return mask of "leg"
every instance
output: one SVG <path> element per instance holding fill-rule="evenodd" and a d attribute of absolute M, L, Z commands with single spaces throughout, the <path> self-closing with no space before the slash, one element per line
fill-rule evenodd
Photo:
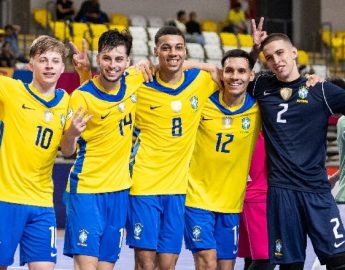
<path fill-rule="evenodd" d="M 114 269 L 114 265 L 116 264 L 113 263 L 101 261 L 102 262 L 98 262 L 97 270 L 112 270 Z"/>
<path fill-rule="evenodd" d="M 252 259 L 247 257 L 248 258 L 244 258 L 244 270 L 248 270 L 252 263 Z M 241 231 L 240 234 L 241 236 Z"/>
<path fill-rule="evenodd" d="M 142 249 L 136 248 L 135 251 L 135 270 L 154 270 L 156 266 L 156 253 L 155 251 Z"/>
<path fill-rule="evenodd" d="M 248 270 L 273 270 L 275 267 L 275 265 L 270 264 L 269 260 L 253 260 Z"/>
<path fill-rule="evenodd" d="M 7 270 L 7 266 L 0 266 L 0 270 Z"/>
<path fill-rule="evenodd" d="M 217 270 L 234 270 L 235 260 L 235 259 L 233 260 L 218 260 L 218 263 Z"/>
<path fill-rule="evenodd" d="M 281 264 L 279 269 L 282 270 L 303 270 L 304 268 L 304 263 L 292 263 L 290 264 Z"/>
<path fill-rule="evenodd" d="M 49 262 L 32 262 L 28 263 L 28 266 L 29 270 L 53 270 L 55 266 L 55 263 Z"/>
<path fill-rule="evenodd" d="M 158 268 L 161 270 L 171 270 L 175 269 L 176 264 L 177 262 L 178 256 L 177 254 L 165 253 L 161 253 L 159 254 L 158 255 Z"/>
<path fill-rule="evenodd" d="M 76 255 L 72 258 L 74 258 L 74 269 L 77 270 L 96 270 L 98 265 L 98 259 L 97 257 L 82 255 Z"/>
<path fill-rule="evenodd" d="M 326 262 L 326 266 L 327 270 L 345 270 L 345 253 L 340 253 L 331 256 L 327 258 Z"/>
<path fill-rule="evenodd" d="M 213 270 L 217 269 L 217 260 L 216 251 L 215 249 L 211 249 L 209 250 L 205 250 L 199 251 L 193 254 L 195 263 L 195 266 L 196 270 Z"/>
<path fill-rule="evenodd" d="M 315 260 L 312 266 L 312 269 L 310 270 L 326 270 L 326 266 L 322 266 L 319 261 L 318 258 L 315 258 Z"/>

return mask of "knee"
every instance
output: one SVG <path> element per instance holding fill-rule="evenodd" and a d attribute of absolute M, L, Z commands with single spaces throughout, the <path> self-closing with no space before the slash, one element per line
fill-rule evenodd
<path fill-rule="evenodd" d="M 326 260 L 326 266 L 327 270 L 345 270 L 345 253 L 341 253 L 330 256 Z"/>
<path fill-rule="evenodd" d="M 203 250 L 205 251 L 200 251 L 195 254 L 196 269 L 215 270 L 217 269 L 217 260 L 216 253 L 212 251 L 208 250 Z"/>

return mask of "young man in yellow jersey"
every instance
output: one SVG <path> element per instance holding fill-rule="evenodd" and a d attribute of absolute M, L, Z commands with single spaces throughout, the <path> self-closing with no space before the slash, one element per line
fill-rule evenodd
<path fill-rule="evenodd" d="M 238 247 L 239 217 L 243 204 L 243 200 L 251 158 L 261 126 L 261 121 L 259 108 L 255 100 L 246 93 L 247 86 L 254 78 L 253 66 L 255 62 L 245 51 L 237 49 L 226 52 L 222 60 L 224 89 L 216 92 L 210 96 L 202 112 L 200 125 L 197 133 L 196 142 L 190 168 L 186 202 L 185 227 L 185 235 L 186 247 L 192 251 L 194 256 L 196 269 L 211 269 L 230 270 L 234 269 L 234 264 L 237 254 Z"/>
<path fill-rule="evenodd" d="M 119 32 L 115 30 L 110 30 L 102 34 L 99 40 L 97 63 L 101 73 L 74 91 L 70 100 L 70 109 L 74 115 L 72 119 L 66 123 L 66 127 L 61 146 L 64 155 L 72 155 L 78 147 L 77 158 L 71 170 L 67 187 L 66 206 L 67 215 L 64 254 L 74 258 L 75 269 L 85 270 L 93 269 L 103 270 L 112 269 L 119 256 L 123 238 L 128 204 L 128 194 L 131 182 L 128 164 L 130 156 L 133 128 L 137 98 L 136 91 L 144 81 L 142 73 L 137 74 L 133 68 L 125 72 L 130 62 L 129 57 L 132 45 L 132 37 L 126 32 Z"/>
<path fill-rule="evenodd" d="M 30 50 L 30 61 L 29 66 L 33 73 L 33 81 L 29 84 L 25 84 L 20 81 L 0 76 L 0 211 L 1 215 L 0 230 L 0 269 L 4 270 L 13 263 L 14 254 L 18 244 L 20 244 L 20 265 L 28 264 L 29 269 L 40 270 L 53 270 L 56 262 L 56 220 L 53 205 L 53 194 L 52 169 L 62 134 L 67 113 L 69 96 L 64 90 L 55 88 L 58 80 L 65 67 L 64 60 L 67 54 L 64 44 L 50 36 L 41 36 L 33 41 Z"/>

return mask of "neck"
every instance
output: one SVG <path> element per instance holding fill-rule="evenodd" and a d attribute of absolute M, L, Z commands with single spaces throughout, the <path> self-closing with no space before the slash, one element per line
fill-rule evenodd
<path fill-rule="evenodd" d="M 225 91 L 224 92 L 222 99 L 226 104 L 227 106 L 232 107 L 236 106 L 242 103 L 244 99 L 245 95 L 245 93 L 243 93 L 239 95 L 232 95 Z"/>
<path fill-rule="evenodd" d="M 48 97 L 53 95 L 55 93 L 56 87 L 56 83 L 51 85 L 46 85 L 46 86 L 41 84 L 34 80 L 31 83 L 31 85 L 37 89 L 39 93 L 40 93 L 44 96 Z"/>
<path fill-rule="evenodd" d="M 158 71 L 159 77 L 160 79 L 166 83 L 174 84 L 180 81 L 182 77 L 182 70 L 179 70 L 175 72 L 165 72 L 160 70 Z"/>
<path fill-rule="evenodd" d="M 105 90 L 110 91 L 114 89 L 118 86 L 120 77 L 118 80 L 117 80 L 113 82 L 111 81 L 106 80 L 103 76 L 99 76 L 96 78 L 98 81 L 98 82 Z"/>

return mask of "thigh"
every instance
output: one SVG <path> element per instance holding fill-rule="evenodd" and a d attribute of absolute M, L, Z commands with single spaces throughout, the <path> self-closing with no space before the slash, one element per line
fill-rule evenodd
<path fill-rule="evenodd" d="M 306 238 L 306 222 L 303 215 L 304 206 L 300 201 L 299 197 L 296 191 L 273 187 L 269 187 L 268 194 L 267 216 L 269 240 L 269 253 L 270 261 L 274 264 L 287 264 L 295 262 L 305 262 Z"/>
<path fill-rule="evenodd" d="M 326 258 L 336 254 L 345 252 L 345 232 L 338 208 L 330 191 L 322 194 L 315 193 L 308 193 L 304 194 L 305 205 L 308 221 L 308 232 L 316 254 L 323 265 L 326 261 Z"/>
<path fill-rule="evenodd" d="M 103 231 L 100 241 L 99 261 L 111 262 L 114 263 L 118 260 L 122 245 L 124 234 L 127 215 L 129 190 L 124 190 L 122 191 L 114 192 L 106 194 L 108 198 L 107 199 L 107 205 L 106 207 L 108 210 L 106 222 L 106 225 Z"/>
<path fill-rule="evenodd" d="M 133 248 L 138 248 L 152 250 L 157 250 L 159 227 L 160 229 L 160 215 L 162 211 L 159 201 L 158 196 L 147 196 L 135 195 L 137 196 L 129 195 L 129 204 L 128 217 L 126 227 L 127 231 L 126 244 Z"/>
<path fill-rule="evenodd" d="M 268 259 L 268 242 L 267 219 L 267 212 L 266 210 L 267 206 L 266 202 L 258 202 L 254 203 L 247 203 L 244 209 L 245 215 L 245 222 L 247 227 L 248 233 L 248 239 L 250 247 L 251 256 L 250 257 L 254 260 L 259 260 Z M 240 238 L 241 240 L 241 233 Z"/>
<path fill-rule="evenodd" d="M 158 242 L 157 253 L 166 253 L 179 254 L 181 251 L 183 238 L 184 226 L 185 200 L 185 195 L 160 195 L 160 202 L 162 206 L 162 211 L 160 219 L 160 228 L 158 238 Z"/>
<path fill-rule="evenodd" d="M 40 207 L 30 206 L 31 210 L 31 213 L 27 221 L 20 245 L 20 264 L 23 265 L 26 263 L 39 262 L 47 262 L 56 263 L 57 250 L 56 245 L 56 222 L 55 213 L 53 208 L 45 207 Z"/>
<path fill-rule="evenodd" d="M 216 249 L 216 241 L 214 237 L 215 215 L 213 212 L 206 210 L 190 207 L 186 207 L 185 212 L 185 223 L 184 236 L 186 248 L 190 250 L 194 253 L 199 251 L 204 250 Z"/>
<path fill-rule="evenodd" d="M 1 215 L 0 230 L 0 237 L 1 241 L 0 248 L 0 266 L 7 266 L 13 264 L 14 260 L 14 255 L 17 247 L 22 237 L 24 230 L 28 213 L 27 212 L 27 207 L 23 205 L 14 204 L 0 201 L 0 211 Z"/>
<path fill-rule="evenodd" d="M 104 210 L 101 204 L 100 205 L 96 196 L 100 194 L 68 194 L 66 198 L 66 224 L 65 231 L 64 254 L 71 257 L 76 254 L 81 255 L 93 256 L 98 258 L 99 256 L 100 237 L 104 226 Z"/>
<path fill-rule="evenodd" d="M 214 236 L 216 240 L 217 260 L 232 260 L 236 259 L 238 250 L 238 242 L 239 230 L 240 214 L 231 214 L 217 213 L 216 218 L 214 232 Z"/>

